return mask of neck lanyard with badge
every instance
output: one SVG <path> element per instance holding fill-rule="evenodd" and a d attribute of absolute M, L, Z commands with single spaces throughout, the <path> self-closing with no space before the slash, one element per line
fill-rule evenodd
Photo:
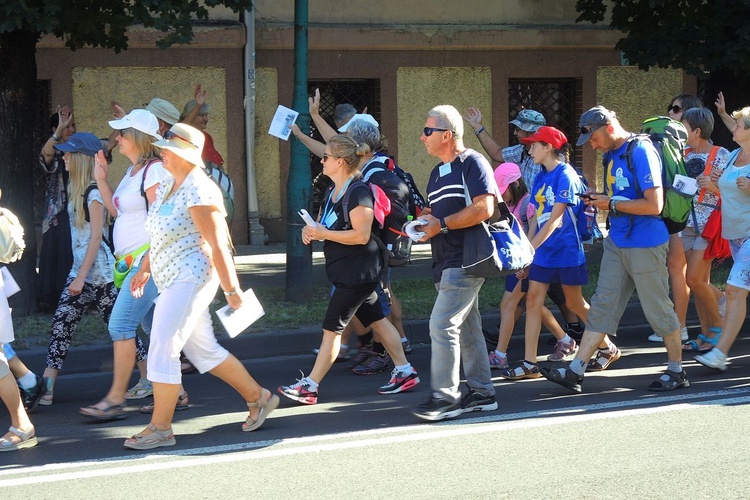
<path fill-rule="evenodd" d="M 340 192 L 337 200 L 333 200 L 333 195 L 335 188 L 331 190 L 325 205 L 320 223 L 329 230 L 337 220 L 338 218 L 334 210 L 335 203 L 339 201 L 346 191 L 353 178 L 349 178 Z"/>

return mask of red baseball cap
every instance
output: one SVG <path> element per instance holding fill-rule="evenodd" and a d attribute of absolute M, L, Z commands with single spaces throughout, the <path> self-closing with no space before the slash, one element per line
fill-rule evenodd
<path fill-rule="evenodd" d="M 521 139 L 521 142 L 525 144 L 530 144 L 536 142 L 545 142 L 557 149 L 561 149 L 563 145 L 568 142 L 567 138 L 563 132 L 553 127 L 547 126 L 541 126 L 536 132 L 531 135 Z"/>

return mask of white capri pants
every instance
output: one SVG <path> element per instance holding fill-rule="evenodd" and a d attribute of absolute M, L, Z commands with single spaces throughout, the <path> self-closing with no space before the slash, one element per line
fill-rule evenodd
<path fill-rule="evenodd" d="M 182 268 L 176 279 L 160 293 L 155 306 L 147 363 L 148 380 L 158 383 L 181 384 L 180 354 L 181 350 L 200 373 L 208 372 L 226 360 L 229 354 L 227 350 L 219 345 L 214 334 L 213 324 L 210 315 L 209 306 L 217 291 L 219 284 L 218 276 L 214 275 L 210 281 L 201 286 L 197 286 L 196 279 L 189 269 Z"/>

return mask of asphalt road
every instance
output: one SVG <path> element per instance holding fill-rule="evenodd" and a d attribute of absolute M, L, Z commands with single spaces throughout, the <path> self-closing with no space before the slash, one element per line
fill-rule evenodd
<path fill-rule="evenodd" d="M 184 380 L 192 408 L 176 414 L 174 429 L 178 445 L 148 453 L 129 451 L 122 447 L 123 439 L 145 427 L 149 417 L 138 412 L 141 401 L 131 403 L 127 420 L 96 424 L 78 415 L 78 407 L 98 401 L 108 386 L 111 376 L 105 372 L 63 374 L 56 385 L 54 406 L 41 408 L 32 416 L 41 442 L 36 448 L 0 455 L 0 494 L 4 499 L 247 498 L 255 499 L 288 498 L 432 498 L 747 498 L 750 494 L 750 442 L 746 430 L 750 415 L 750 343 L 747 330 L 740 335 L 729 371 L 719 375 L 686 358 L 691 387 L 659 395 L 645 390 L 666 364 L 662 346 L 644 341 L 649 331 L 639 326 L 622 329 L 618 341 L 624 356 L 606 372 L 586 375 L 583 394 L 573 395 L 543 379 L 512 382 L 495 378 L 500 409 L 495 412 L 467 414 L 453 421 L 430 424 L 417 419 L 409 412 L 429 396 L 429 344 L 419 343 L 410 357 L 423 382 L 412 392 L 388 396 L 377 395 L 377 387 L 386 381 L 387 375 L 355 376 L 337 363 L 322 384 L 318 406 L 298 406 L 287 399 L 257 432 L 243 433 L 240 427 L 246 412 L 241 397 L 210 375 L 187 375 Z M 249 370 L 267 388 L 290 383 L 314 362 L 311 354 L 243 359 Z M 513 339 L 512 352 L 522 353 L 521 337 Z"/>

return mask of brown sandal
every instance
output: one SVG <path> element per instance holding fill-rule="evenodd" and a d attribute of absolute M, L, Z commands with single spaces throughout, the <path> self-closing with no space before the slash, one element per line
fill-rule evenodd
<path fill-rule="evenodd" d="M 257 416 L 254 420 L 252 417 L 248 416 L 245 422 L 242 426 L 242 430 L 246 432 L 257 430 L 262 425 L 269 414 L 279 406 L 280 399 L 277 395 L 273 395 L 268 389 L 262 389 L 260 399 L 255 402 L 248 402 L 247 405 L 248 409 L 258 407 L 259 411 Z"/>
<path fill-rule="evenodd" d="M 181 411 L 189 409 L 188 394 L 185 392 L 179 396 L 175 407 L 175 411 Z M 154 401 L 149 404 L 142 407 L 140 410 L 141 413 L 152 414 L 154 409 Z"/>

